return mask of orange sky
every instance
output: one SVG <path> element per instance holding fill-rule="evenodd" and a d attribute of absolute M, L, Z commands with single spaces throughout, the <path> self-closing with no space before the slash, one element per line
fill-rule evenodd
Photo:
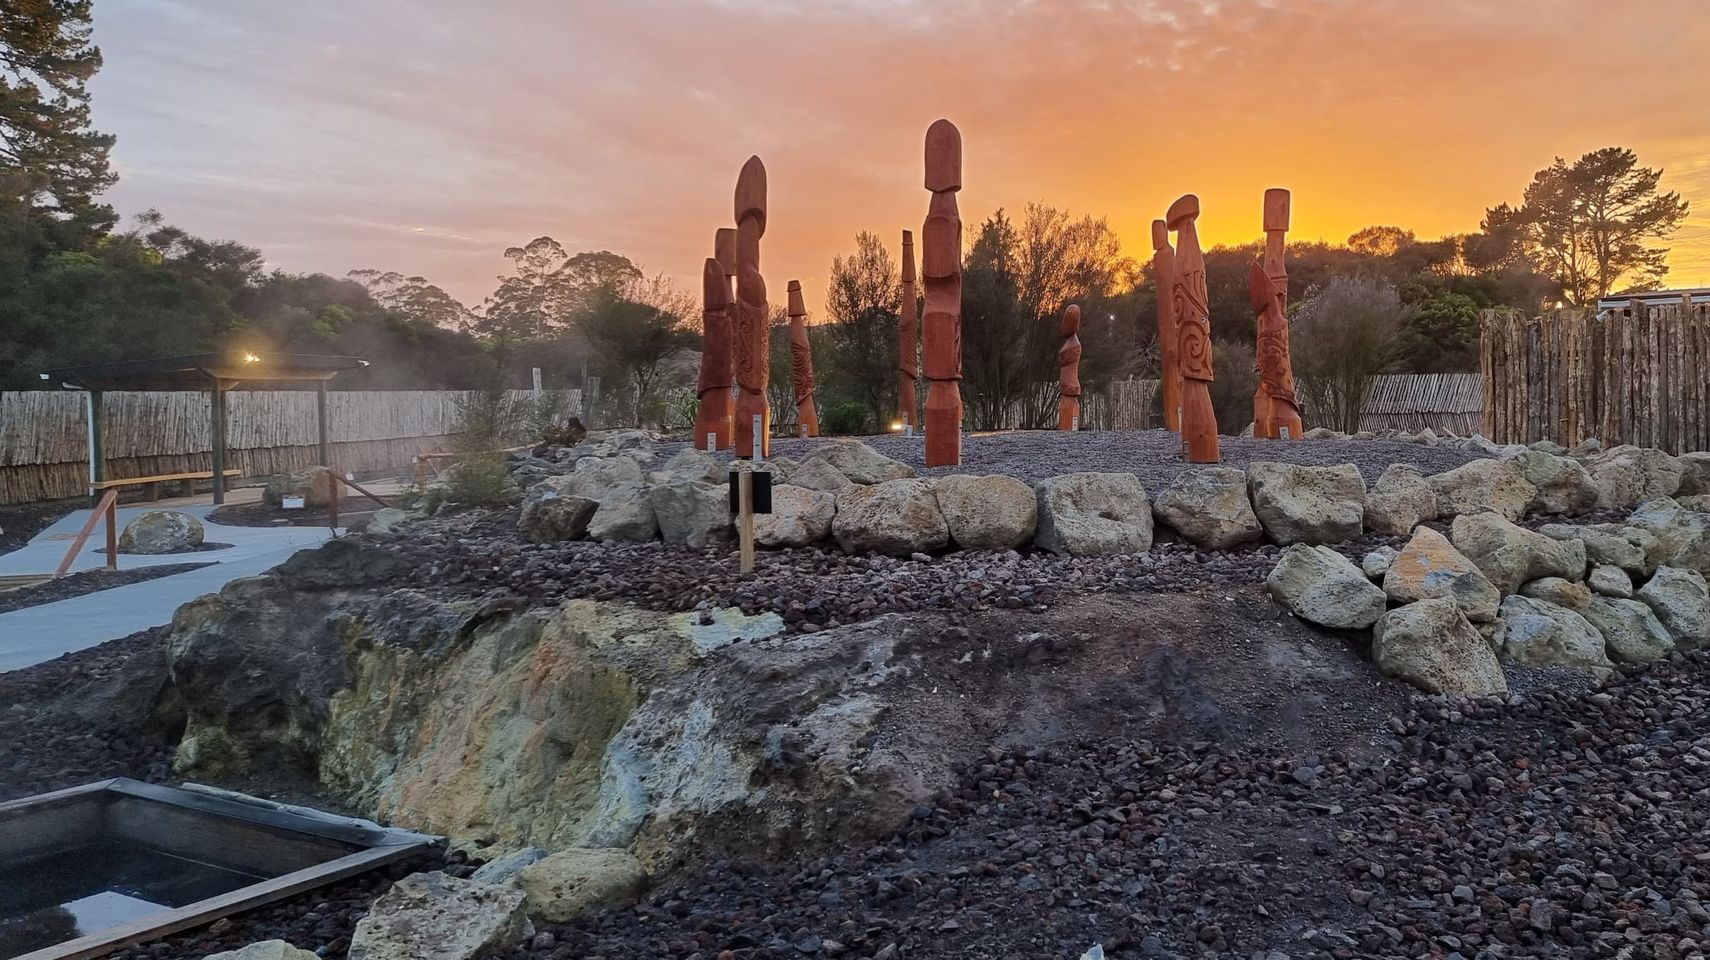
<path fill-rule="evenodd" d="M 127 215 L 152 206 L 192 232 L 255 244 L 280 268 L 342 273 L 361 266 L 423 274 L 474 305 L 507 269 L 502 249 L 548 233 L 572 250 L 609 248 L 694 287 L 716 228 L 730 219 L 733 178 L 751 152 L 766 160 L 772 193 L 762 266 L 780 298 L 787 279 L 801 279 L 817 309 L 831 258 L 869 228 L 895 246 L 901 228 L 919 228 L 929 198 L 921 184 L 922 134 L 937 116 L 956 121 L 966 144 L 962 214 L 970 230 L 992 210 L 1036 200 L 1110 219 L 1133 257 L 1149 256 L 1148 225 L 1181 192 L 1200 194 L 1206 243 L 1256 240 L 1264 187 L 1294 190 L 1294 238 L 1340 241 L 1365 224 L 1399 224 L 1427 237 L 1474 229 L 1486 206 L 1518 198 L 1535 169 L 1607 145 L 1630 146 L 1694 207 L 1673 245 L 1671 286 L 1710 285 L 1710 79 L 1699 65 L 1710 43 L 1707 0 L 1102 0 L 521 0 L 476 4 L 455 0 L 97 0 L 95 24 L 108 65 L 94 85 L 97 125 L 118 135 L 116 204 Z"/>

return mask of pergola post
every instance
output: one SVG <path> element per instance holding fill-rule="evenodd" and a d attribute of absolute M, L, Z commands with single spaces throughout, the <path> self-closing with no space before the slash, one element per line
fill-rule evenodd
<path fill-rule="evenodd" d="M 328 380 L 319 380 L 317 384 L 316 406 L 318 427 L 319 465 L 330 469 L 329 435 Z"/>
<path fill-rule="evenodd" d="M 212 482 L 212 497 L 214 505 L 222 505 L 225 501 L 225 487 L 226 421 L 226 400 L 222 382 L 218 377 L 213 377 L 210 405 L 211 454 L 213 475 Z"/>
<path fill-rule="evenodd" d="M 98 496 L 99 489 L 96 485 L 106 480 L 106 469 L 103 448 L 103 391 L 91 389 L 88 393 L 88 407 L 89 425 L 88 436 L 90 472 L 90 496 Z"/>

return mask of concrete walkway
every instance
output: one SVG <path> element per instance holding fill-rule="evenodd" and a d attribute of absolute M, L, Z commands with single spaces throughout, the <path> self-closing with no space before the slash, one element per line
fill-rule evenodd
<path fill-rule="evenodd" d="M 282 562 L 297 550 L 318 545 L 331 536 L 329 529 L 310 527 L 235 527 L 207 523 L 211 505 L 174 507 L 204 520 L 206 541 L 231 544 L 229 549 L 159 556 L 119 555 L 120 570 L 156 565 L 207 562 L 213 566 L 0 614 L 0 671 L 15 670 L 169 622 L 175 610 L 185 602 L 216 591 L 231 580 L 256 575 Z M 0 575 L 52 573 L 91 512 L 81 509 L 53 524 L 20 549 L 0 556 Z M 100 529 L 73 565 L 73 572 L 100 568 L 106 563 Z M 138 514 L 158 507 L 151 505 L 118 509 L 120 528 Z"/>

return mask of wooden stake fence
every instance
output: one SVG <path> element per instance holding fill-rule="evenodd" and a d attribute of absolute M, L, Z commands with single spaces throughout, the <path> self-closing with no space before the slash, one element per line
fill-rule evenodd
<path fill-rule="evenodd" d="M 1676 454 L 1710 448 L 1710 307 L 1683 300 L 1681 304 L 1648 306 L 1636 300 L 1626 308 L 1597 314 L 1587 311 L 1558 311 L 1535 318 L 1487 311 L 1481 322 L 1481 374 L 1486 402 L 1482 432 L 1498 443 L 1528 443 L 1547 439 L 1569 446 L 1594 436 L 1606 447 L 1623 444 L 1658 448 Z"/>

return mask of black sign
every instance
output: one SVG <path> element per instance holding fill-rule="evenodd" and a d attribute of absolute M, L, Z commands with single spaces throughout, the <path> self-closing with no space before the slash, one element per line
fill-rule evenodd
<path fill-rule="evenodd" d="M 757 515 L 772 513 L 772 473 L 755 471 L 752 475 L 752 512 Z M 729 509 L 732 514 L 738 514 L 740 510 L 739 476 L 746 471 L 731 471 L 728 477 L 728 495 Z"/>

